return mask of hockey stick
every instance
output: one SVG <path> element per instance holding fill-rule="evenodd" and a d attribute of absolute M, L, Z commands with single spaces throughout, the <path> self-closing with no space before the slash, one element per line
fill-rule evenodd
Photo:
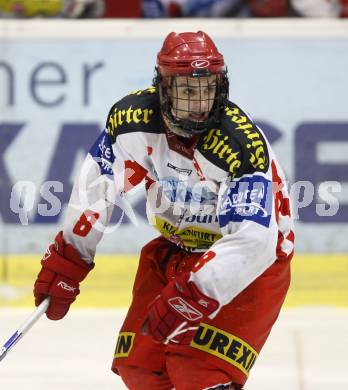
<path fill-rule="evenodd" d="M 46 299 L 41 302 L 41 303 L 20 328 L 8 339 L 2 347 L 0 353 L 0 362 L 4 359 L 7 353 L 22 337 L 32 326 L 36 323 L 43 313 L 45 313 L 49 305 L 50 299 L 48 296 Z"/>

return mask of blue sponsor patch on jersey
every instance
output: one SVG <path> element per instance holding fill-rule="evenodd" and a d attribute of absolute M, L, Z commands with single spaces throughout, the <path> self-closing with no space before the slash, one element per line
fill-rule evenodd
<path fill-rule="evenodd" d="M 181 180 L 175 177 L 169 176 L 162 179 L 158 180 L 163 189 L 163 193 L 167 200 L 174 203 L 174 202 L 188 204 L 189 202 L 203 204 L 216 200 L 217 195 L 208 188 L 199 182 L 194 186 L 192 187 L 188 185 L 187 181 Z"/>
<path fill-rule="evenodd" d="M 93 158 L 98 164 L 101 170 L 101 174 L 108 175 L 113 175 L 113 163 L 115 159 L 110 138 L 108 134 L 104 130 L 97 139 L 92 147 L 89 152 Z"/>
<path fill-rule="evenodd" d="M 272 211 L 273 194 L 272 189 L 272 182 L 261 176 L 257 175 L 249 177 L 245 177 L 237 181 L 231 181 L 226 192 L 222 197 L 221 206 L 219 212 L 219 222 L 221 227 L 227 226 L 229 222 L 241 222 L 244 220 L 249 220 L 269 228 Z"/>

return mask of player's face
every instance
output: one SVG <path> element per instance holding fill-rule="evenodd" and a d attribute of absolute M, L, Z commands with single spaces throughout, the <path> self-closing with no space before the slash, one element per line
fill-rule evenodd
<path fill-rule="evenodd" d="M 193 77 L 181 76 L 173 77 L 171 87 L 169 90 L 169 94 L 171 98 L 172 106 L 172 112 L 174 116 L 179 119 L 184 119 L 196 122 L 204 121 L 208 119 L 209 113 L 213 105 L 216 91 L 216 75 L 209 75 L 211 76 L 197 77 Z"/>

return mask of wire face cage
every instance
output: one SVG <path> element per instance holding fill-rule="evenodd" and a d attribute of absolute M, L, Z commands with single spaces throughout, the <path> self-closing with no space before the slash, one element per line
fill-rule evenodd
<path fill-rule="evenodd" d="M 228 97 L 228 85 L 227 70 L 216 74 L 206 73 L 196 73 L 186 76 L 178 75 L 161 77 L 158 73 L 153 83 L 159 88 L 162 112 L 171 131 L 181 136 L 188 137 L 205 132 L 211 126 L 219 122 L 221 112 Z"/>

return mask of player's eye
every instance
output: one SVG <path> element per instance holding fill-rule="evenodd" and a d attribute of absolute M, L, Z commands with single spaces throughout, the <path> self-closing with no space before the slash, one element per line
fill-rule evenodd
<path fill-rule="evenodd" d="M 214 93 L 216 89 L 216 85 L 214 83 L 213 85 L 209 85 L 208 88 L 208 92 L 210 93 Z"/>
<path fill-rule="evenodd" d="M 190 96 L 194 95 L 195 91 L 195 89 L 191 87 L 186 87 L 183 92 L 185 95 Z"/>

